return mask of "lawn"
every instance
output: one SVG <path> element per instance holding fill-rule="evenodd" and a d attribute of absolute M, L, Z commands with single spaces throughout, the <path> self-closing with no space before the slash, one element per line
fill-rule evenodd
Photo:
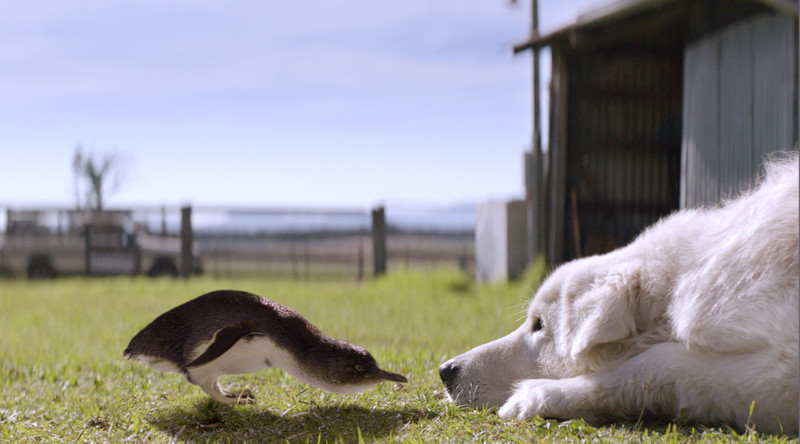
<path fill-rule="evenodd" d="M 437 368 L 441 362 L 474 346 L 508 333 L 519 324 L 537 275 L 531 272 L 519 283 L 477 287 L 456 270 L 441 270 L 433 272 L 409 271 L 391 273 L 382 279 L 360 283 L 348 281 L 324 282 L 271 279 L 218 279 L 203 277 L 188 279 L 109 278 L 97 279 L 71 278 L 46 282 L 0 281 L 0 442 L 135 442 L 206 441 L 217 442 L 344 441 L 507 441 L 571 440 L 593 441 L 718 442 L 764 440 L 783 443 L 789 439 L 663 423 L 616 424 L 595 428 L 580 422 L 500 420 L 494 412 L 459 409 L 442 400 Z M 157 372 L 141 364 L 124 361 L 121 353 L 132 336 L 160 313 L 202 293 L 223 288 L 249 290 L 295 309 L 328 334 L 368 348 L 383 367 L 409 377 L 407 386 L 384 383 L 360 395 L 335 395 L 303 384 L 275 368 L 251 375 L 227 377 L 227 384 L 250 388 L 256 396 L 255 405 L 230 407 L 213 403 L 202 391 L 176 374 Z"/>

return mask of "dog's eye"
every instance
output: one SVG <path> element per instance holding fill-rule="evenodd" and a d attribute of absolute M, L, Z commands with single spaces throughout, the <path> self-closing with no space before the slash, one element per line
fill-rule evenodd
<path fill-rule="evenodd" d="M 537 318 L 533 325 L 532 330 L 533 334 L 534 333 L 542 329 L 543 328 L 541 318 Z"/>

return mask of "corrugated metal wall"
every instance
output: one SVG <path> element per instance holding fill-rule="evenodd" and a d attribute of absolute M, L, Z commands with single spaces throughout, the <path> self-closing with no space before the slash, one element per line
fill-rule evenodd
<path fill-rule="evenodd" d="M 609 251 L 632 240 L 643 228 L 678 207 L 681 135 L 682 58 L 680 53 L 595 53 L 573 55 L 569 59 L 569 91 L 566 172 L 566 217 L 564 259 Z"/>
<path fill-rule="evenodd" d="M 683 154 L 680 200 L 681 207 L 694 207 L 716 203 L 753 185 L 758 177 L 763 157 L 772 151 L 791 149 L 797 142 L 797 33 L 794 20 L 779 14 L 766 13 L 725 28 L 688 45 L 684 56 Z"/>

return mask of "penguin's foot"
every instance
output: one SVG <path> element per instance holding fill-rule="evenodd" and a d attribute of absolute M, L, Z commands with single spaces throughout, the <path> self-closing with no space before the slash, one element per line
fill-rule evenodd
<path fill-rule="evenodd" d="M 234 403 L 242 405 L 250 405 L 254 403 L 255 397 L 250 390 L 246 389 L 236 390 L 228 390 L 222 389 L 221 391 L 227 399 L 232 399 L 231 403 Z"/>
<path fill-rule="evenodd" d="M 201 385 L 201 388 L 213 399 L 224 404 L 233 404 L 248 405 L 254 403 L 255 397 L 250 390 L 246 389 L 236 390 L 228 390 L 223 388 L 217 380 L 212 383 L 207 385 Z"/>

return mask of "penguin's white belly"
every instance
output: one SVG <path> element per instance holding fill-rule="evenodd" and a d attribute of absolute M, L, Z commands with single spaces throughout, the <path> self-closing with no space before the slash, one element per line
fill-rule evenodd
<path fill-rule="evenodd" d="M 202 376 L 217 377 L 224 375 L 252 373 L 270 367 L 278 367 L 288 370 L 296 368 L 296 364 L 290 353 L 277 345 L 266 336 L 248 336 L 240 339 L 229 349 L 211 362 L 189 369 L 192 379 L 206 379 Z M 200 356 L 208 346 L 207 344 L 197 349 L 196 356 Z"/>

